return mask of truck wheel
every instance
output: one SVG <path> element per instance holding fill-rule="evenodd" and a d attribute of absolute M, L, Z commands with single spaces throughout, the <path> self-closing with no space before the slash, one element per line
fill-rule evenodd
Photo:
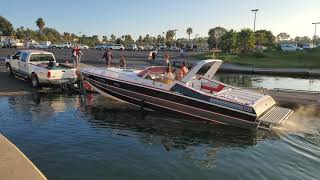
<path fill-rule="evenodd" d="M 11 66 L 8 62 L 6 65 L 6 70 L 9 76 L 11 76 L 13 74 Z"/>
<path fill-rule="evenodd" d="M 33 73 L 31 76 L 31 81 L 33 89 L 34 88 L 39 88 L 40 86 L 39 80 L 36 74 Z"/>

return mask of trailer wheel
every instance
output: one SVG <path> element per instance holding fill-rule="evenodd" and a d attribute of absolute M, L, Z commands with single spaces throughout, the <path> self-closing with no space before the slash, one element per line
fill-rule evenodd
<path fill-rule="evenodd" d="M 40 86 L 39 80 L 36 74 L 34 73 L 32 73 L 31 78 L 31 83 L 33 88 L 39 88 Z"/>
<path fill-rule="evenodd" d="M 9 76 L 11 76 L 13 74 L 11 66 L 8 62 L 6 65 L 6 70 Z"/>

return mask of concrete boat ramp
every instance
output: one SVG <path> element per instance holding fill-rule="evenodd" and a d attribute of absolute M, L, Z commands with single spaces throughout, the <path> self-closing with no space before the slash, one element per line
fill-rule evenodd
<path fill-rule="evenodd" d="M 47 180 L 47 179 L 40 171 L 22 152 L 13 144 L 6 138 L 1 134 L 0 135 L 0 179 L 3 180 Z"/>

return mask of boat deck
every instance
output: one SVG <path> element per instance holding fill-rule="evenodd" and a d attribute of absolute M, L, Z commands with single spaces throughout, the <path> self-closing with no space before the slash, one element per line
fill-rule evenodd
<path fill-rule="evenodd" d="M 239 103 L 248 105 L 252 105 L 264 96 L 263 94 L 258 93 L 251 91 L 244 90 L 240 89 L 230 88 L 225 90 L 224 90 L 213 95 L 215 96 L 224 99 L 234 102 L 238 102 Z"/>

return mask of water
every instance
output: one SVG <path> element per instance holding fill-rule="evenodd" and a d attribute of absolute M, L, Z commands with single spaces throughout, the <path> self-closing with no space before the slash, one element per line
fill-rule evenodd
<path fill-rule="evenodd" d="M 257 75 L 239 74 L 219 73 L 214 77 L 218 80 L 227 84 L 236 85 L 236 86 L 253 87 L 261 87 L 269 89 L 273 89 L 277 88 L 284 89 L 300 90 L 307 91 L 315 91 L 319 92 L 320 90 L 320 79 L 310 78 L 303 78 L 283 77 L 269 76 Z"/>
<path fill-rule="evenodd" d="M 49 179 L 59 180 L 82 179 L 151 179 L 155 180 L 172 179 L 249 179 L 320 179 L 320 121 L 316 112 L 311 109 L 306 115 L 307 109 L 301 109 L 289 126 L 285 128 L 270 132 L 262 131 L 251 131 L 225 126 L 190 122 L 185 120 L 167 117 L 160 114 L 143 111 L 127 104 L 104 98 L 100 96 L 89 96 L 85 97 L 61 95 L 31 95 L 33 96 L 10 97 L 0 97 L 0 131 L 23 151 Z"/>

